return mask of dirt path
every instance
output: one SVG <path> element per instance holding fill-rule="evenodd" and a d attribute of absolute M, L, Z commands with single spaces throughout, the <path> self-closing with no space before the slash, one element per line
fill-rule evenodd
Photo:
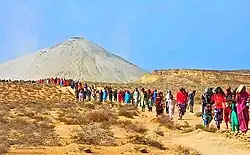
<path fill-rule="evenodd" d="M 239 142 L 241 141 L 235 139 L 231 139 L 224 137 L 218 133 L 210 133 L 199 130 L 193 132 L 181 134 L 173 131 L 167 132 L 166 131 L 165 136 L 160 139 L 164 144 L 168 144 L 169 143 L 177 145 L 181 145 L 189 147 L 194 149 L 206 155 L 213 155 L 217 154 L 224 155 L 249 155 L 250 153 L 250 142 L 249 144 L 245 142 Z M 146 112 L 142 114 L 144 115 L 143 120 L 139 120 L 144 122 L 150 130 L 154 130 L 157 126 L 157 124 L 153 121 L 151 121 L 155 119 L 155 117 L 154 113 Z M 185 116 L 183 121 L 186 121 L 191 125 L 201 124 L 202 123 L 201 119 L 197 117 L 194 113 L 191 113 L 187 112 Z M 196 107 L 195 111 L 199 111 L 198 107 Z M 177 120 L 177 116 L 175 114 L 175 120 Z M 176 121 L 177 123 L 181 123 L 181 121 Z M 224 124 L 222 124 L 222 125 L 224 129 Z M 214 123 L 213 121 L 212 124 Z"/>
<path fill-rule="evenodd" d="M 222 155 L 246 155 L 250 154 L 250 150 L 248 150 L 243 146 L 246 145 L 242 142 L 238 142 L 237 140 L 233 140 L 216 135 L 212 133 L 208 133 L 203 131 L 201 132 L 194 132 L 186 134 L 181 135 L 177 135 L 173 134 L 171 135 L 170 139 L 172 143 L 179 144 L 193 148 L 198 151 L 204 153 L 202 154 L 211 155 L 219 154 Z"/>

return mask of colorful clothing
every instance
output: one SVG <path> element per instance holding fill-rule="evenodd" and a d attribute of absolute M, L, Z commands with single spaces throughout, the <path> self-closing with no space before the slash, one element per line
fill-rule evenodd
<path fill-rule="evenodd" d="M 204 113 L 204 108 L 205 110 L 206 105 L 211 103 L 212 93 L 209 88 L 206 88 L 204 94 L 202 96 L 202 113 Z"/>
<path fill-rule="evenodd" d="M 158 96 L 155 101 L 156 109 L 156 115 L 158 116 L 162 114 L 163 114 L 163 110 L 164 110 L 162 102 L 163 100 L 161 99 L 163 98 Z"/>
<path fill-rule="evenodd" d="M 230 115 L 231 121 L 231 128 L 233 132 L 238 131 L 239 131 L 239 125 L 237 113 L 236 106 L 235 102 L 234 101 L 231 105 L 231 117 Z"/>
<path fill-rule="evenodd" d="M 174 113 L 175 105 L 173 101 L 173 94 L 172 96 L 171 91 L 168 91 L 166 97 L 166 113 L 168 113 L 171 120 L 173 117 Z"/>
<path fill-rule="evenodd" d="M 153 103 L 153 99 L 151 98 L 149 98 L 147 103 L 148 105 L 148 109 L 151 113 L 152 111 Z"/>
<path fill-rule="evenodd" d="M 248 98 L 248 93 L 246 92 L 242 92 L 238 94 L 236 98 L 237 106 L 236 104 L 237 108 L 238 120 L 239 120 L 240 130 L 244 133 L 246 133 L 248 131 L 249 119 L 249 110 L 248 106 L 246 106 Z"/>
<path fill-rule="evenodd" d="M 187 99 L 186 94 L 184 92 L 180 91 L 177 93 L 176 99 L 178 104 L 179 103 L 186 103 Z"/>
<path fill-rule="evenodd" d="M 126 92 L 125 95 L 125 103 L 128 104 L 130 103 L 130 96 L 129 92 Z"/>
<path fill-rule="evenodd" d="M 108 90 L 104 90 L 103 93 L 103 101 L 106 102 L 107 100 L 107 94 L 108 96 L 107 91 Z"/>
<path fill-rule="evenodd" d="M 188 105 L 191 113 L 192 111 L 193 113 L 194 101 L 195 93 L 193 92 L 189 94 L 188 97 Z"/>
<path fill-rule="evenodd" d="M 211 122 L 213 117 L 212 116 L 212 108 L 210 104 L 207 104 L 204 108 L 204 112 L 202 113 L 202 117 L 204 125 L 204 126 L 208 127 Z"/>
<path fill-rule="evenodd" d="M 217 93 L 219 94 L 215 94 L 213 95 L 211 100 L 212 100 L 213 103 L 214 101 L 214 107 L 218 109 L 222 109 L 223 108 L 223 104 L 226 102 L 225 97 L 222 93 Z"/>
<path fill-rule="evenodd" d="M 230 121 L 230 117 L 231 111 L 230 107 L 225 107 L 224 110 L 224 120 L 226 123 Z"/>
<path fill-rule="evenodd" d="M 182 116 L 185 114 L 186 110 L 186 104 L 184 103 L 178 103 L 178 109 L 179 119 L 182 119 Z"/>
<path fill-rule="evenodd" d="M 223 119 L 223 109 L 221 108 L 215 108 L 214 111 L 214 119 L 216 123 L 217 128 L 220 129 L 220 124 L 222 123 Z"/>
<path fill-rule="evenodd" d="M 133 99 L 136 106 L 138 106 L 139 100 L 139 92 L 138 91 L 134 91 L 133 95 Z"/>

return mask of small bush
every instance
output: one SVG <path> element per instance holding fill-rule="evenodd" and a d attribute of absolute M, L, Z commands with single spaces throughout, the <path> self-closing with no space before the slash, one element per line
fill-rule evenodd
<path fill-rule="evenodd" d="M 109 146 L 113 146 L 117 145 L 116 142 L 114 135 L 115 134 L 108 129 L 104 128 L 103 127 L 100 123 L 93 123 L 86 126 L 81 126 L 81 130 L 78 131 L 75 137 L 74 135 L 73 137 L 77 143 L 81 144 L 94 145 Z"/>
<path fill-rule="evenodd" d="M 185 146 L 179 145 L 177 145 L 177 147 L 175 149 L 177 153 L 177 155 L 203 155 L 201 153 L 193 149 L 189 148 Z"/>
<path fill-rule="evenodd" d="M 166 115 L 164 115 L 158 118 L 158 123 L 159 121 L 160 125 L 164 126 L 169 129 L 176 129 L 176 124 L 175 126 L 174 121 L 173 121 Z"/>
<path fill-rule="evenodd" d="M 166 150 L 166 148 L 161 142 L 157 140 L 152 137 L 146 137 L 138 134 L 136 135 L 131 135 L 126 138 L 128 138 L 128 142 L 135 144 L 140 144 L 154 147 L 158 148 L 162 150 Z"/>
<path fill-rule="evenodd" d="M 196 131 L 198 129 L 200 129 L 204 131 L 213 133 L 217 132 L 217 128 L 216 127 L 212 125 L 213 126 L 205 127 L 205 126 L 201 124 L 199 124 L 195 125 L 195 127 Z"/>
<path fill-rule="evenodd" d="M 129 132 L 144 133 L 148 131 L 148 130 L 144 125 L 139 122 L 133 122 L 129 120 L 124 120 L 126 121 L 121 121 L 119 122 L 122 128 L 124 128 Z"/>
<path fill-rule="evenodd" d="M 84 116 L 84 114 L 80 113 L 80 111 L 76 108 L 69 108 L 67 109 L 62 109 L 62 110 L 59 115 L 58 118 L 59 121 L 62 122 L 63 122 L 68 125 L 86 125 L 84 124 L 88 123 Z"/>
<path fill-rule="evenodd" d="M 119 116 L 124 116 L 128 118 L 134 118 L 134 116 L 138 116 L 138 110 L 136 106 L 132 105 L 124 105 L 123 107 L 122 105 L 119 109 L 119 113 L 118 111 Z"/>
<path fill-rule="evenodd" d="M 0 143 L 1 141 L 0 148 L 0 154 L 8 153 L 7 152 L 10 145 L 8 140 L 7 137 L 8 132 L 6 131 L 7 129 L 3 126 L 2 125 L 0 126 L 4 129 L 0 129 Z"/>
<path fill-rule="evenodd" d="M 84 117 L 85 117 L 86 120 L 92 122 L 98 122 L 102 123 L 103 122 L 107 122 L 114 123 L 116 119 L 118 119 L 117 115 L 115 115 L 115 113 L 113 111 L 109 110 L 105 109 L 107 110 L 102 109 L 101 110 L 97 110 L 91 111 L 86 112 Z"/>
<path fill-rule="evenodd" d="M 15 119 L 11 119 L 9 123 L 10 129 L 12 129 L 10 134 L 11 136 L 9 140 L 10 144 L 15 145 L 35 146 L 40 146 L 38 145 L 45 146 L 61 146 L 59 138 L 54 129 L 55 126 L 46 121 L 39 122 L 31 121 L 26 121 L 25 119 L 17 118 Z"/>

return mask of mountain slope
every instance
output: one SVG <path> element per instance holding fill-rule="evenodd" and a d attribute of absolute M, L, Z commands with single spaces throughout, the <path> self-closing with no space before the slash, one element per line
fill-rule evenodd
<path fill-rule="evenodd" d="M 104 49 L 89 41 L 79 37 L 68 40 L 58 45 L 48 48 L 39 51 L 8 62 L 4 64 L 0 65 L 0 78 L 5 79 L 13 79 L 34 80 L 42 78 L 56 77 L 60 77 L 78 79 L 89 81 L 104 82 L 130 82 L 136 80 L 142 76 L 145 72 L 143 70 L 118 56 L 112 54 L 108 52 Z"/>

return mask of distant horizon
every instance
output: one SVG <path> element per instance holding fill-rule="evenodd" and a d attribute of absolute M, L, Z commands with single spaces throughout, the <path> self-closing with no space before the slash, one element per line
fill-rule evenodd
<path fill-rule="evenodd" d="M 40 0 L 35 1 L 27 0 L 18 1 L 12 0 L 2 0 L 0 3 L 0 64 L 4 63 L 19 57 L 54 45 L 69 39 L 71 36 L 81 36 L 90 41 L 104 48 L 111 53 L 119 56 L 149 72 L 159 69 L 178 69 L 182 68 L 189 69 L 235 70 L 250 69 L 250 63 L 249 59 L 250 55 L 250 11 L 248 7 L 250 5 L 250 1 L 246 0 L 223 0 L 219 1 L 215 0 L 205 1 L 196 0 L 188 1 L 183 0 L 173 1 L 154 1 L 146 2 L 142 0 L 134 1 L 120 1 L 108 0 L 104 2 L 98 1 L 85 1 L 77 0 L 73 1 L 61 0 L 59 6 L 58 1 Z"/>

